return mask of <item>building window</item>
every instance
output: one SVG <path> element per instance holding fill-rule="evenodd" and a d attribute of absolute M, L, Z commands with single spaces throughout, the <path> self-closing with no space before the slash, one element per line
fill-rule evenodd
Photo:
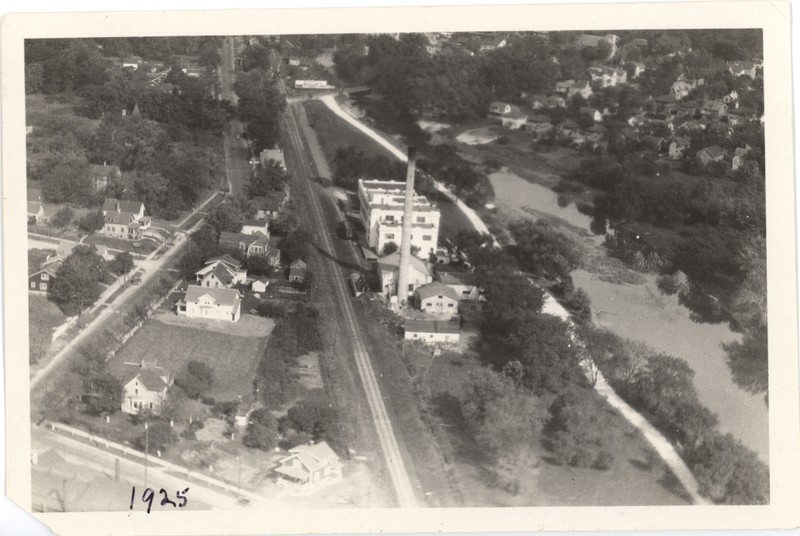
<path fill-rule="evenodd" d="M 393 240 L 395 238 L 394 234 L 387 234 L 386 237 L 387 240 Z"/>
<path fill-rule="evenodd" d="M 386 217 L 385 215 L 385 220 L 391 222 L 395 219 L 393 215 L 387 215 Z"/>
<path fill-rule="evenodd" d="M 47 290 L 47 287 L 48 289 L 47 283 L 42 282 L 44 283 L 40 283 L 40 290 Z"/>
<path fill-rule="evenodd" d="M 30 287 L 33 289 L 37 288 L 36 287 L 36 283 L 35 281 L 31 281 L 30 283 Z"/>
<path fill-rule="evenodd" d="M 41 280 L 44 281 L 48 281 L 49 279 L 49 275 L 46 273 L 42 273 L 41 276 Z"/>
<path fill-rule="evenodd" d="M 417 217 L 416 218 L 416 222 L 419 223 L 425 223 L 425 217 L 423 216 L 419 216 Z"/>
<path fill-rule="evenodd" d="M 414 286 L 413 284 L 409 284 L 408 287 L 408 291 L 412 291 L 414 290 Z"/>
<path fill-rule="evenodd" d="M 454 304 L 450 303 L 446 306 L 450 308 L 454 307 Z"/>
<path fill-rule="evenodd" d="M 138 389 L 135 389 L 135 395 L 138 395 Z"/>
<path fill-rule="evenodd" d="M 430 235 L 423 235 L 422 240 L 425 241 L 430 241 L 432 240 L 432 236 Z"/>
<path fill-rule="evenodd" d="M 153 409 L 153 404 L 151 401 L 149 404 L 149 408 L 152 409 Z"/>

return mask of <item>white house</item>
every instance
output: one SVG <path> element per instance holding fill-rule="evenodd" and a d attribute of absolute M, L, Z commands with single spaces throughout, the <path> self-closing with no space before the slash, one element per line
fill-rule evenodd
<path fill-rule="evenodd" d="M 285 171 L 287 170 L 285 162 L 284 153 L 282 149 L 277 146 L 271 149 L 263 149 L 259 156 L 260 164 L 265 167 L 270 160 L 274 161 Z"/>
<path fill-rule="evenodd" d="M 207 260 L 204 267 L 195 273 L 196 279 L 196 284 L 202 287 L 213 288 L 230 288 L 237 284 L 245 284 L 247 277 L 247 272 L 239 261 L 227 254 Z"/>
<path fill-rule="evenodd" d="M 143 361 L 141 366 L 137 373 L 124 385 L 121 409 L 124 413 L 135 415 L 142 411 L 148 411 L 158 416 L 167 397 L 167 392 L 173 381 L 165 369 L 154 364 Z"/>
<path fill-rule="evenodd" d="M 251 284 L 251 291 L 258 293 L 262 293 L 266 292 L 266 290 L 269 284 L 269 279 L 262 277 L 260 277 L 253 280 Z"/>
<path fill-rule="evenodd" d="M 406 320 L 404 324 L 404 336 L 405 340 L 416 340 L 421 341 L 427 344 L 454 343 L 458 342 L 460 335 L 460 331 L 458 323 L 452 322 L 425 320 Z"/>
<path fill-rule="evenodd" d="M 150 227 L 150 218 L 144 217 L 145 207 L 143 203 L 139 201 L 135 201 L 121 200 L 113 198 L 106 198 L 102 210 L 104 218 L 104 226 L 102 230 L 102 234 L 112 237 L 130 240 L 138 240 L 142 238 L 144 231 Z"/>
<path fill-rule="evenodd" d="M 474 284 L 474 277 L 472 273 L 458 272 L 439 272 L 438 277 L 439 281 L 454 290 L 460 301 L 476 301 L 480 299 L 481 294 L 480 289 Z"/>
<path fill-rule="evenodd" d="M 398 251 L 389 255 L 382 257 L 378 260 L 378 266 L 381 282 L 381 288 L 383 293 L 388 297 L 397 295 L 397 286 L 399 270 L 399 263 L 400 255 Z M 408 281 L 408 292 L 413 293 L 420 286 L 432 282 L 433 278 L 431 269 L 428 263 L 412 255 L 410 259 Z"/>
<path fill-rule="evenodd" d="M 427 284 L 419 286 L 415 291 L 415 298 L 420 310 L 427 313 L 442 314 L 457 314 L 459 297 L 454 290 L 448 286 L 440 282 L 432 282 Z"/>
<path fill-rule="evenodd" d="M 320 485 L 324 482 L 333 482 L 341 480 L 343 465 L 336 453 L 324 442 L 311 445 L 300 445 L 289 450 L 289 455 L 279 461 L 279 465 L 274 470 L 279 476 L 278 483 L 282 485 L 288 484 L 303 487 L 310 487 L 315 485 Z"/>
<path fill-rule="evenodd" d="M 358 185 L 358 194 L 360 202 L 360 216 L 367 233 L 368 244 L 380 254 L 388 243 L 392 242 L 400 246 L 401 242 L 405 189 L 405 182 L 360 179 Z M 411 246 L 419 249 L 417 255 L 423 258 L 428 258 L 429 254 L 435 252 L 438 242 L 440 215 L 439 210 L 435 207 L 423 196 L 415 195 L 413 203 L 411 238 Z"/>
<path fill-rule="evenodd" d="M 264 219 L 245 219 L 241 231 L 242 234 L 253 234 L 260 233 L 265 235 L 268 239 L 270 235 L 268 227 L 268 221 Z"/>
<path fill-rule="evenodd" d="M 190 318 L 202 318 L 235 322 L 239 320 L 241 313 L 241 296 L 238 290 L 223 288 L 208 288 L 195 285 L 189 285 L 183 299 L 177 303 L 177 314 L 184 314 Z"/>

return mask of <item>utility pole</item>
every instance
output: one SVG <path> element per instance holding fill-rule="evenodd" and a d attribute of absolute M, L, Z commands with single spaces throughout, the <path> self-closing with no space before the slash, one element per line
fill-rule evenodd
<path fill-rule="evenodd" d="M 145 431 L 145 453 L 144 476 L 144 487 L 147 488 L 148 472 L 148 461 L 149 439 L 149 424 L 146 420 L 144 425 Z"/>

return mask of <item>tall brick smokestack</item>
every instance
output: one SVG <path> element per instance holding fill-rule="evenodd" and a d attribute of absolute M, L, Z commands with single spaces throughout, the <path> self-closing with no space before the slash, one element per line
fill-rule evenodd
<path fill-rule="evenodd" d="M 403 305 L 408 301 L 408 295 L 409 266 L 411 259 L 411 235 L 414 192 L 415 171 L 416 163 L 416 150 L 413 146 L 408 148 L 408 158 L 406 184 L 400 250 L 398 282 L 398 288 L 397 292 L 398 304 Z"/>

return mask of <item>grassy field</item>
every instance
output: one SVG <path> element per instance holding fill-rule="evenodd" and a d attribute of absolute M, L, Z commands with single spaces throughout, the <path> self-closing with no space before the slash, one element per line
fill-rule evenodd
<path fill-rule="evenodd" d="M 327 160 L 331 163 L 337 150 L 351 146 L 357 147 L 368 157 L 378 156 L 389 157 L 387 151 L 342 119 L 333 114 L 321 101 L 309 101 L 303 103 L 311 127 L 316 131 L 321 146 Z"/>
<path fill-rule="evenodd" d="M 61 311 L 56 304 L 51 301 L 45 296 L 31 293 L 29 296 L 29 334 L 30 354 L 33 359 L 38 359 L 42 357 L 50 346 L 51 342 L 52 331 L 66 320 L 66 316 Z"/>
<path fill-rule="evenodd" d="M 134 367 L 125 363 L 138 363 L 142 360 L 155 361 L 173 374 L 177 373 L 191 360 L 201 361 L 214 368 L 214 385 L 209 395 L 219 400 L 235 400 L 240 395 L 244 396 L 250 393 L 255 371 L 272 327 L 271 321 L 246 315 L 236 324 L 226 324 L 213 331 L 190 322 L 180 325 L 173 323 L 168 324 L 151 318 L 109 363 L 112 372 L 120 377 L 127 377 Z M 243 336 L 239 324 L 246 321 L 250 324 L 252 336 Z M 239 330 L 236 336 L 225 332 L 224 328 L 234 326 Z"/>

